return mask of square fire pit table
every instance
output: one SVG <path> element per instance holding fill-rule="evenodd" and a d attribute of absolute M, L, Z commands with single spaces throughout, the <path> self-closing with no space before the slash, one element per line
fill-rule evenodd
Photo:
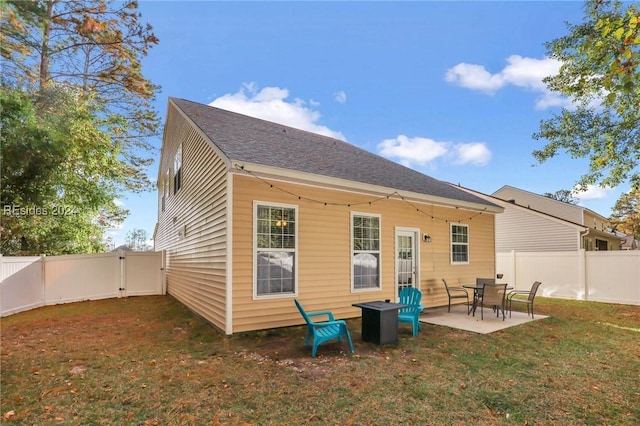
<path fill-rule="evenodd" d="M 352 306 L 362 308 L 362 337 L 363 341 L 375 343 L 380 345 L 394 342 L 398 340 L 398 310 L 409 306 L 408 305 L 382 301 L 373 301 L 353 304 Z"/>

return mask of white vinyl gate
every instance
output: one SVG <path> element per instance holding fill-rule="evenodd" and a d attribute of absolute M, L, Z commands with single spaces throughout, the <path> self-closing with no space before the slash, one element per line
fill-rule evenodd
<path fill-rule="evenodd" d="M 0 315 L 4 316 L 41 306 L 88 300 L 145 295 L 162 295 L 166 293 L 164 277 L 165 252 L 128 252 L 120 251 L 111 253 L 61 256 L 11 257 L 0 256 Z"/>

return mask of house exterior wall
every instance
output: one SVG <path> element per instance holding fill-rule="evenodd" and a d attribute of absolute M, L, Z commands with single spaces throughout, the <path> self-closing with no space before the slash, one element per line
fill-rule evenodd
<path fill-rule="evenodd" d="M 581 248 L 583 248 L 588 251 L 615 251 L 622 250 L 621 239 L 617 238 L 600 235 L 592 235 L 590 234 L 583 238 L 583 243 Z"/>
<path fill-rule="evenodd" d="M 607 220 L 603 219 L 601 216 L 597 215 L 585 210 L 584 215 L 583 224 L 588 227 L 594 229 L 601 231 L 608 231 L 611 227 L 611 223 Z"/>
<path fill-rule="evenodd" d="M 158 223 L 155 238 L 155 250 L 166 250 L 166 266 L 167 292 L 220 329 L 225 330 L 227 310 L 226 290 L 228 231 L 226 165 L 210 143 L 171 105 L 168 110 L 158 181 Z M 174 195 L 174 154 L 182 144 L 182 186 Z M 165 196 L 165 182 L 168 182 L 168 192 Z"/>
<path fill-rule="evenodd" d="M 585 209 L 583 212 L 584 217 L 583 224 L 591 230 L 598 231 L 595 233 L 592 231 L 583 237 L 581 248 L 590 251 L 613 251 L 622 249 L 622 242 L 621 238 L 609 232 L 613 225 L 607 220 L 601 216 Z"/>
<path fill-rule="evenodd" d="M 559 251 L 584 249 L 588 251 L 603 250 L 621 250 L 621 239 L 610 233 L 611 223 L 604 217 L 588 209 L 578 206 L 572 205 L 508 186 L 504 186 L 492 195 L 505 201 L 511 199 L 520 206 L 527 207 L 549 215 L 548 219 L 543 221 L 549 225 L 543 225 L 541 218 L 537 218 L 534 211 L 530 215 L 519 209 L 523 217 L 513 220 L 514 208 L 507 207 L 507 211 L 497 219 L 496 240 L 496 246 L 501 253 L 510 250 L 527 251 Z M 581 225 L 597 232 L 586 233 L 587 229 L 583 229 L 572 224 Z M 553 219 L 559 218 L 571 223 L 561 224 Z M 518 237 L 527 238 L 524 242 Z M 578 244 L 574 244 L 578 235 Z M 533 223 L 537 230 L 531 228 Z M 555 241 L 556 245 L 548 245 Z"/>
<path fill-rule="evenodd" d="M 292 300 L 296 296 L 307 310 L 331 310 L 339 318 L 360 317 L 360 309 L 352 307 L 352 303 L 374 300 L 395 299 L 395 227 L 418 229 L 419 236 L 428 232 L 432 242 L 426 243 L 419 237 L 418 287 L 423 291 L 423 304 L 429 307 L 447 304 L 448 300 L 440 278 L 447 278 L 450 284 L 473 283 L 478 276 L 495 276 L 494 215 L 417 203 L 426 214 L 417 211 L 414 205 L 398 199 L 384 199 L 371 203 L 375 196 L 349 191 L 324 188 L 308 184 L 279 181 L 272 187 L 264 181 L 248 175 L 233 173 L 233 301 L 232 330 L 238 332 L 301 324 L 302 320 Z M 298 222 L 298 248 L 297 295 L 266 299 L 255 299 L 253 289 L 253 252 L 254 236 L 253 215 L 254 201 L 297 206 Z M 379 214 L 381 219 L 381 264 L 382 284 L 379 290 L 351 291 L 351 212 Z M 450 223 L 459 221 L 469 225 L 469 265 L 450 265 Z M 311 202 L 310 199 L 328 203 Z"/>
<path fill-rule="evenodd" d="M 511 207 L 507 205 L 504 212 L 496 217 L 496 252 L 509 252 L 513 250 L 528 252 L 561 251 L 572 251 L 580 249 L 580 233 L 578 227 L 559 221 L 555 221 L 551 219 L 517 207 Z"/>
<path fill-rule="evenodd" d="M 166 284 L 168 293 L 227 334 L 299 324 L 304 323 L 292 300 L 297 297 L 308 310 L 331 310 L 340 318 L 358 317 L 362 312 L 353 303 L 371 300 L 396 299 L 396 232 L 409 230 L 416 233 L 416 286 L 423 291 L 423 304 L 429 307 L 447 304 L 448 300 L 441 279 L 445 278 L 453 285 L 475 282 L 475 277 L 495 275 L 494 213 L 501 210 L 492 205 L 478 204 L 434 196 L 428 203 L 419 194 L 410 202 L 403 200 L 396 194 L 388 196 L 372 195 L 371 191 L 385 191 L 371 184 L 357 184 L 336 178 L 316 182 L 316 176 L 288 169 L 286 165 L 257 166 L 257 174 L 253 174 L 250 164 L 235 164 L 208 137 L 217 123 L 203 121 L 204 128 L 194 124 L 198 116 L 190 116 L 170 101 L 166 120 L 162 152 L 158 175 L 158 221 L 154 235 L 155 249 L 166 251 Z M 256 297 L 254 291 L 255 234 L 254 213 L 256 203 L 293 206 L 297 211 L 296 292 L 279 297 Z M 351 220 L 354 213 L 377 215 L 381 221 L 381 287 L 374 290 L 351 290 L 352 249 Z M 469 263 L 451 264 L 451 223 L 460 223 L 469 226 Z M 233 144 L 226 146 L 228 155 L 242 156 Z M 464 206 L 485 208 L 485 212 L 466 210 Z M 181 167 L 174 164 L 176 153 L 181 153 Z M 431 242 L 422 242 L 421 234 L 430 234 Z M 265 180 L 273 180 L 277 185 L 271 185 Z"/>

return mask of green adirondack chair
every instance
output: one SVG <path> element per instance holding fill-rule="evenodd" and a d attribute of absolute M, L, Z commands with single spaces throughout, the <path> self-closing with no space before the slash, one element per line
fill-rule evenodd
<path fill-rule="evenodd" d="M 399 302 L 401 304 L 409 305 L 409 307 L 400 309 L 398 316 L 399 322 L 407 322 L 412 324 L 413 337 L 416 337 L 420 329 L 420 324 L 419 317 L 424 308 L 421 304 L 422 294 L 420 290 L 412 287 L 406 287 L 400 291 Z"/>
<path fill-rule="evenodd" d="M 342 320 L 335 320 L 332 312 L 328 311 L 306 312 L 297 299 L 294 299 L 296 305 L 301 314 L 308 326 L 308 331 L 304 345 L 308 347 L 310 339 L 313 339 L 312 353 L 312 357 L 316 356 L 318 346 L 323 343 L 336 339 L 342 343 L 342 336 L 346 337 L 351 354 L 354 352 L 351 336 L 346 326 L 346 322 Z M 311 319 L 314 317 L 318 317 L 323 316 L 328 317 L 328 321 L 315 321 Z"/>

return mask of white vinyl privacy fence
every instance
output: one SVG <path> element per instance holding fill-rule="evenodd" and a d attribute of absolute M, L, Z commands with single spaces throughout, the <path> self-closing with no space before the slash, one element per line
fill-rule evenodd
<path fill-rule="evenodd" d="M 582 250 L 563 252 L 518 252 L 496 253 L 496 272 L 505 274 L 501 281 L 509 283 L 519 290 L 528 290 L 534 281 L 541 281 L 542 285 L 538 293 L 546 297 L 626 304 L 640 305 L 640 251 L 587 251 Z"/>
<path fill-rule="evenodd" d="M 79 301 L 142 295 L 160 295 L 165 294 L 164 268 L 165 252 L 126 252 L 120 251 L 111 253 L 61 256 L 11 257 L 0 256 L 0 315 L 4 316 L 41 306 Z"/>

